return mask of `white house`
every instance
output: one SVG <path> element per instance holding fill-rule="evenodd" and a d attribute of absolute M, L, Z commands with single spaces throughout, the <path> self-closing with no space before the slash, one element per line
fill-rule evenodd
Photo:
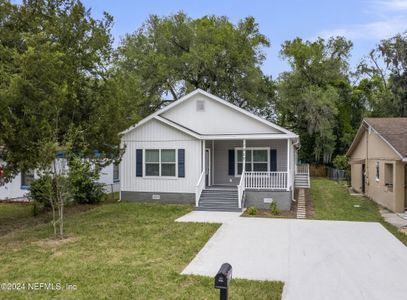
<path fill-rule="evenodd" d="M 202 90 L 198 89 L 152 114 L 123 132 L 121 143 L 126 148 L 120 166 L 121 201 L 142 201 L 172 203 L 194 203 L 197 210 L 218 210 L 241 211 L 243 207 L 255 206 L 261 208 L 269 207 L 272 201 L 276 202 L 280 209 L 289 210 L 293 194 L 296 171 L 297 151 L 300 140 L 296 134 Z M 308 181 L 302 184 L 306 187 L 310 185 Z"/>
<path fill-rule="evenodd" d="M 33 172 L 21 172 L 10 182 L 3 185 L 2 186 L 0 182 L 0 200 L 17 200 L 28 197 L 29 189 L 30 185 L 33 180 L 38 175 Z M 112 192 L 119 192 L 120 186 L 119 167 L 113 164 L 111 164 L 101 169 L 100 173 L 100 177 L 98 182 L 104 184 L 104 189 L 107 193 Z M 0 161 L 0 167 L 1 165 L 1 159 Z"/>

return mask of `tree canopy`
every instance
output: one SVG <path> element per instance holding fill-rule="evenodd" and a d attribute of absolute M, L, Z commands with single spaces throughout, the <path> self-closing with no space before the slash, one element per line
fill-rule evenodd
<path fill-rule="evenodd" d="M 109 160 L 119 157 L 119 132 L 171 101 L 175 101 L 187 93 L 197 88 L 203 89 L 292 130 L 300 135 L 302 145 L 300 159 L 310 162 L 329 163 L 333 156 L 343 154 L 349 146 L 358 127 L 364 116 L 407 116 L 407 37 L 405 33 L 380 42 L 366 57 L 354 73 L 348 64 L 353 42 L 341 37 L 308 41 L 298 38 L 282 43 L 280 56 L 289 62 L 290 69 L 274 80 L 261 70 L 266 57 L 263 50 L 271 45 L 252 16 L 233 24 L 227 17 L 205 16 L 193 19 L 182 12 L 163 17 L 152 15 L 135 32 L 127 34 L 116 49 L 112 49 L 112 17 L 106 12 L 101 20 L 95 20 L 80 0 L 25 0 L 18 6 L 6 0 L 0 0 L 0 153 L 6 164 L 6 174 L 11 179 L 18 171 L 46 167 L 58 151 L 68 149 L 77 155 L 97 158 L 99 153 Z"/>
<path fill-rule="evenodd" d="M 109 96 L 110 92 L 106 80 L 112 52 L 112 40 L 110 32 L 112 19 L 107 13 L 102 20 L 95 20 L 79 0 L 26 0 L 20 5 L 13 5 L 9 1 L 1 0 L 0 13 L 0 131 L 1 156 L 6 163 L 6 175 L 10 178 L 22 170 L 46 168 L 55 157 L 55 153 L 68 148 L 75 153 L 92 157 L 96 151 L 105 153 L 107 157 L 116 157 L 119 140 L 114 120 L 116 113 L 114 98 Z"/>
<path fill-rule="evenodd" d="M 126 35 L 118 49 L 115 64 L 115 75 L 123 91 L 123 95 L 140 113 L 143 117 L 161 105 L 163 99 L 176 100 L 187 93 L 195 89 L 200 88 L 225 99 L 241 107 L 252 108 L 265 107 L 272 97 L 273 93 L 271 78 L 264 75 L 260 68 L 265 58 L 261 48 L 270 46 L 268 39 L 260 33 L 258 25 L 252 16 L 242 20 L 236 25 L 232 24 L 226 17 L 208 16 L 192 19 L 180 12 L 172 16 L 166 17 L 160 17 L 153 15 L 134 33 Z"/>
<path fill-rule="evenodd" d="M 349 81 L 347 76 L 348 68 L 347 58 L 353 43 L 342 38 L 332 38 L 327 41 L 320 39 L 313 42 L 303 40 L 299 38 L 286 42 L 282 45 L 281 56 L 288 60 L 292 70 L 281 74 L 278 80 L 278 97 L 277 104 L 278 120 L 282 126 L 286 126 L 297 132 L 300 136 L 302 145 L 301 158 L 308 161 L 320 161 L 329 162 L 335 150 L 338 137 L 338 118 L 341 114 L 342 102 L 348 101 L 347 91 L 349 87 Z"/>

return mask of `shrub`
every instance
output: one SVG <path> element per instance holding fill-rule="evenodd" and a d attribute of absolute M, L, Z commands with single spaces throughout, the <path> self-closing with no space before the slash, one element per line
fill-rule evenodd
<path fill-rule="evenodd" d="M 349 167 L 348 158 L 344 155 L 337 155 L 333 161 L 332 164 L 333 162 L 334 167 L 341 170 L 345 170 L 349 169 Z"/>
<path fill-rule="evenodd" d="M 69 179 L 71 190 L 72 196 L 75 202 L 82 204 L 93 204 L 97 203 L 101 201 L 104 195 L 103 189 L 103 185 L 97 182 L 99 178 L 99 173 L 97 168 L 93 169 L 89 161 L 84 161 L 79 158 L 73 158 L 70 162 L 70 166 Z"/>
<path fill-rule="evenodd" d="M 280 211 L 277 206 L 277 203 L 273 201 L 270 205 L 271 214 L 274 215 L 279 215 L 280 213 Z"/>
<path fill-rule="evenodd" d="M 45 175 L 33 180 L 33 181 L 30 186 L 30 192 L 29 197 L 34 203 L 34 208 L 33 213 L 35 216 L 38 212 L 39 206 L 41 205 L 48 208 L 51 207 L 50 200 L 51 202 L 52 188 L 52 181 L 50 176 L 49 175 Z"/>
<path fill-rule="evenodd" d="M 250 215 L 256 215 L 257 213 L 257 209 L 254 207 L 250 207 L 247 209 L 247 213 Z"/>

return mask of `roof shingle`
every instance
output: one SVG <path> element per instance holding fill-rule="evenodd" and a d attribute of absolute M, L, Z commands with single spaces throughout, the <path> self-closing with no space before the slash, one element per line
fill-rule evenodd
<path fill-rule="evenodd" d="M 404 157 L 407 157 L 407 118 L 365 118 L 364 121 L 372 127 L 390 144 L 395 148 L 397 152 Z"/>

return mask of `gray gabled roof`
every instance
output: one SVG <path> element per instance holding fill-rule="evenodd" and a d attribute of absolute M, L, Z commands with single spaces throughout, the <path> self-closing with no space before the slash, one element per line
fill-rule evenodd
<path fill-rule="evenodd" d="M 353 151 L 356 147 L 362 137 L 362 133 L 368 130 L 372 130 L 403 160 L 407 159 L 407 118 L 365 118 L 362 123 L 353 141 L 346 154 L 349 157 Z"/>
<path fill-rule="evenodd" d="M 407 118 L 365 118 L 364 121 L 368 124 L 399 153 L 403 157 L 407 157 Z"/>

